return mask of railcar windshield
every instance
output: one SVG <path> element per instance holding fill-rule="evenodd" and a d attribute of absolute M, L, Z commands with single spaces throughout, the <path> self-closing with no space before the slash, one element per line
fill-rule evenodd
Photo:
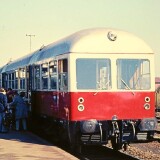
<path fill-rule="evenodd" d="M 107 90 L 111 89 L 111 63 L 109 59 L 86 59 L 81 58 L 76 60 L 76 73 L 77 85 L 77 89 L 84 89 L 89 90 L 87 89 L 100 90 Z"/>
<path fill-rule="evenodd" d="M 118 59 L 117 62 L 117 70 L 118 80 L 117 78 L 118 89 L 121 89 L 144 90 L 150 89 L 151 85 L 150 74 L 150 64 L 149 60 L 145 59 Z"/>

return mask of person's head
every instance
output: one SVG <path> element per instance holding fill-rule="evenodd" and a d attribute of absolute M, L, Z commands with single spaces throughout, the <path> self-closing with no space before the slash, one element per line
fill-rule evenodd
<path fill-rule="evenodd" d="M 16 97 L 14 96 L 18 95 L 18 93 L 15 89 L 13 92 L 13 89 L 10 93 L 9 95 L 8 93 L 8 96 L 12 97 Z"/>
<path fill-rule="evenodd" d="M 8 88 L 7 91 L 12 91 L 12 88 Z"/>
<path fill-rule="evenodd" d="M 20 92 L 20 96 L 23 97 L 25 97 L 25 92 Z"/>
<path fill-rule="evenodd" d="M 9 90 L 11 91 L 7 91 L 7 96 L 10 97 L 14 96 L 14 94 L 15 94 L 13 90 Z"/>

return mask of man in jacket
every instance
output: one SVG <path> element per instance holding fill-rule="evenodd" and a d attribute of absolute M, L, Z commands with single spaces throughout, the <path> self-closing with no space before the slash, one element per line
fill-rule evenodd
<path fill-rule="evenodd" d="M 20 95 L 18 94 L 15 95 L 13 99 L 13 103 L 12 101 L 9 105 L 15 108 L 15 113 L 16 127 L 17 132 L 20 128 L 20 121 L 22 121 L 22 124 L 23 130 L 27 130 L 27 122 L 28 112 L 28 108 L 26 102 L 24 100 L 24 92 L 21 92 Z"/>
<path fill-rule="evenodd" d="M 3 119 L 5 114 L 5 110 L 7 106 L 7 97 L 5 93 L 5 90 L 2 88 L 0 88 L 0 132 L 6 132 L 6 130 L 3 124 Z"/>

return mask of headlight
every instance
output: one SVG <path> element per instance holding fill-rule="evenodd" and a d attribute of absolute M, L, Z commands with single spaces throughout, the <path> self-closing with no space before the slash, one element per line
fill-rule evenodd
<path fill-rule="evenodd" d="M 149 119 L 143 119 L 140 124 L 139 127 L 140 131 L 151 131 L 156 130 L 157 126 L 157 120 L 154 118 L 149 118 L 151 119 L 147 118 Z"/>
<path fill-rule="evenodd" d="M 146 103 L 145 102 L 144 107 L 147 111 L 148 110 L 150 109 L 150 104 Z"/>
<path fill-rule="evenodd" d="M 82 112 L 83 110 L 84 112 L 84 105 L 83 104 L 79 104 L 78 107 L 78 111 Z"/>
<path fill-rule="evenodd" d="M 84 133 L 92 133 L 96 131 L 96 127 L 98 123 L 97 122 L 96 120 L 87 120 L 89 121 L 85 121 L 81 122 L 81 131 Z"/>

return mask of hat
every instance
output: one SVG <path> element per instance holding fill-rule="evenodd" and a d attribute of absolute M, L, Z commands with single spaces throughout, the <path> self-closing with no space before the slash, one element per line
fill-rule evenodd
<path fill-rule="evenodd" d="M 5 89 L 4 88 L 0 88 L 0 92 L 5 92 Z"/>

